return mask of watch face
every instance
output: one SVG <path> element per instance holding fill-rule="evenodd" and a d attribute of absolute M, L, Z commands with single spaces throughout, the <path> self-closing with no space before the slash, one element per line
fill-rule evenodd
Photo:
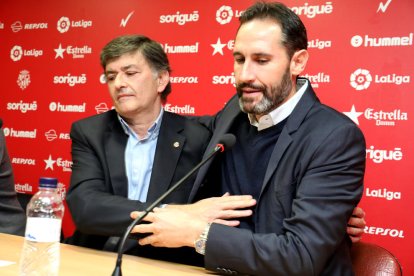
<path fill-rule="evenodd" d="M 204 254 L 205 250 L 206 240 L 202 239 L 200 239 L 195 242 L 195 248 L 198 253 L 203 254 Z"/>

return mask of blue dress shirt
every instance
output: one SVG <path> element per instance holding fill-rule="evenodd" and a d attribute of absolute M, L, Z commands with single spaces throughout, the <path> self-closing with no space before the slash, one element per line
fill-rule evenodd
<path fill-rule="evenodd" d="M 161 111 L 154 123 L 149 129 L 147 135 L 141 139 L 137 135 L 119 115 L 118 116 L 125 133 L 129 136 L 125 151 L 125 157 L 126 173 L 128 181 L 128 198 L 132 200 L 138 200 L 142 202 L 146 202 L 152 170 L 157 141 L 163 113 L 165 113 L 161 107 Z"/>

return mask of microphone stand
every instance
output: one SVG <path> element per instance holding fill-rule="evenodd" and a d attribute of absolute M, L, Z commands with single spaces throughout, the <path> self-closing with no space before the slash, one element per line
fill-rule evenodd
<path fill-rule="evenodd" d="M 197 171 L 197 170 L 209 160 L 218 152 L 223 152 L 225 148 L 223 144 L 217 144 L 213 151 L 207 158 L 202 161 L 189 172 L 179 181 L 153 203 L 148 207 L 144 210 L 143 214 L 135 219 L 129 226 L 123 236 L 119 245 L 117 259 L 115 268 L 111 276 L 122 276 L 121 266 L 122 264 L 122 254 L 123 254 L 122 250 L 129 234 L 134 226 L 142 222 L 142 221 L 148 214 L 150 212 L 156 207 L 169 195 L 178 187 Z"/>

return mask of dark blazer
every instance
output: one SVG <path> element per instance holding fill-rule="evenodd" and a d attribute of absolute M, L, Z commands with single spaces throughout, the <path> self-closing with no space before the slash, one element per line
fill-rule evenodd
<path fill-rule="evenodd" d="M 193 168 L 200 161 L 210 137 L 208 129 L 194 121 L 170 112 L 164 112 L 157 144 L 148 194 L 146 203 L 128 199 L 128 188 L 124 157 L 124 153 L 128 137 L 125 133 L 118 119 L 116 111 L 112 110 L 103 114 L 93 116 L 73 123 L 70 134 L 72 141 L 72 170 L 71 183 L 66 199 L 77 229 L 73 237 L 69 238 L 68 243 L 102 249 L 109 236 L 121 236 L 131 222 L 130 213 L 137 210 L 143 210 Z M 164 203 L 183 203 L 187 202 L 195 176 L 165 199 Z"/>
<path fill-rule="evenodd" d="M 2 127 L 2 121 L 0 118 L 0 232 L 5 233 L 19 235 L 24 235 L 26 218 L 25 213 L 20 204 L 17 198 L 17 194 L 16 194 L 12 167 L 6 146 L 5 139 Z"/>
<path fill-rule="evenodd" d="M 206 268 L 224 274 L 237 272 L 254 275 L 353 275 L 349 250 L 350 241 L 346 231 L 347 222 L 354 208 L 362 196 L 365 165 L 365 141 L 362 133 L 352 121 L 342 114 L 320 103 L 310 85 L 289 117 L 276 144 L 268 164 L 260 195 L 254 213 L 255 228 L 254 233 L 247 230 L 213 224 L 210 229 L 206 246 L 205 264 Z M 230 129 L 236 116 L 248 116 L 240 111 L 236 95 L 208 126 L 215 132 L 207 149 L 208 153 L 223 135 Z M 215 162 L 210 162 L 200 169 L 190 199 L 194 199 L 199 191 L 215 184 L 208 181 L 207 172 L 213 174 L 209 167 Z"/>

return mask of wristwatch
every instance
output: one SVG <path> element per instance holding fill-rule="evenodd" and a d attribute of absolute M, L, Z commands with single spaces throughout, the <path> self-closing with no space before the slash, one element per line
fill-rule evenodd
<path fill-rule="evenodd" d="M 196 252 L 200 254 L 205 255 L 205 251 L 207 239 L 208 234 L 211 224 L 212 223 L 208 223 L 203 231 L 200 235 L 198 239 L 194 242 Z"/>

